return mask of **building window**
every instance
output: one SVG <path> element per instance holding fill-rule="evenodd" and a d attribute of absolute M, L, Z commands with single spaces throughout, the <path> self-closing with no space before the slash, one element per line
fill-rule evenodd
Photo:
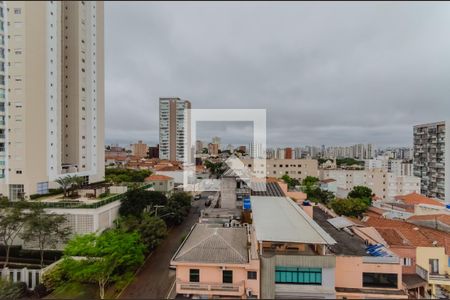
<path fill-rule="evenodd" d="M 189 277 L 189 281 L 192 282 L 199 282 L 199 278 L 200 274 L 199 269 L 190 269 Z"/>
<path fill-rule="evenodd" d="M 439 260 L 437 259 L 429 259 L 429 270 L 431 274 L 439 274 Z"/>
<path fill-rule="evenodd" d="M 257 278 L 257 272 L 255 271 L 248 271 L 247 274 L 247 279 L 256 280 Z"/>
<path fill-rule="evenodd" d="M 10 184 L 9 187 L 9 197 L 11 201 L 13 201 L 21 199 L 24 197 L 24 185 L 22 184 Z"/>
<path fill-rule="evenodd" d="M 275 283 L 280 284 L 293 284 L 316 285 L 322 285 L 322 268 L 308 268 L 286 267 L 275 267 Z"/>
<path fill-rule="evenodd" d="M 397 274 L 391 273 L 363 273 L 363 287 L 387 288 L 395 288 L 399 287 L 397 285 L 398 281 Z"/>
<path fill-rule="evenodd" d="M 412 264 L 412 259 L 407 257 L 406 257 L 402 259 L 402 262 L 403 266 L 411 266 Z"/>
<path fill-rule="evenodd" d="M 47 194 L 48 192 L 48 182 L 41 182 L 37 183 L 37 194 Z"/>
<path fill-rule="evenodd" d="M 233 283 L 233 272 L 230 270 L 224 270 L 222 276 L 223 274 L 223 283 Z"/>

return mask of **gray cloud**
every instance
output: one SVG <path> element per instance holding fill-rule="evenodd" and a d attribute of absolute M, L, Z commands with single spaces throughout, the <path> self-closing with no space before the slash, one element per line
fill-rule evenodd
<path fill-rule="evenodd" d="M 412 141 L 412 125 L 419 123 L 449 119 L 450 105 L 450 3 L 405 3 L 248 3 L 184 3 L 106 2 L 105 6 L 106 104 L 106 137 L 109 142 L 127 143 L 139 139 L 152 143 L 158 143 L 158 98 L 162 96 L 176 96 L 191 100 L 193 108 L 267 108 L 268 144 L 298 146 L 312 144 L 340 145 L 371 142 L 377 145 L 409 145 Z M 210 135 L 222 135 L 224 141 L 236 139 L 236 144 L 245 140 L 230 126 L 228 130 L 209 130 Z"/>

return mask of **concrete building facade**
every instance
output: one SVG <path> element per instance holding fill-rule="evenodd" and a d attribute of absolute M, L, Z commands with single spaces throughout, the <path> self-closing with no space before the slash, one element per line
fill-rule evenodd
<path fill-rule="evenodd" d="M 148 156 L 148 153 L 149 149 L 148 145 L 142 142 L 142 140 L 139 140 L 138 143 L 133 144 L 131 145 L 132 151 L 132 155 L 140 158 L 144 158 Z"/>
<path fill-rule="evenodd" d="M 447 198 L 450 190 L 450 179 L 447 178 L 449 173 L 448 169 L 450 165 L 450 147 L 447 146 L 450 144 L 450 133 L 449 122 L 442 122 L 423 124 L 414 126 L 413 132 L 414 144 L 414 175 L 421 178 L 421 193 L 429 197 L 449 200 Z"/>
<path fill-rule="evenodd" d="M 333 170 L 329 169 L 320 169 L 320 179 L 335 179 L 337 183 L 337 196 L 345 198 L 350 191 L 356 186 L 360 185 L 370 187 L 375 194 L 383 200 L 393 200 L 395 196 L 409 194 L 414 192 L 419 193 L 420 191 L 420 178 L 412 176 L 398 176 L 380 169 L 364 170 L 345 170 L 337 169 Z"/>
<path fill-rule="evenodd" d="M 284 175 L 288 175 L 292 178 L 302 180 L 308 176 L 319 177 L 318 161 L 313 159 L 266 159 L 266 176 L 279 178 Z M 252 170 L 254 169 L 254 164 L 252 159 L 241 159 L 244 165 L 248 168 Z"/>
<path fill-rule="evenodd" d="M 104 173 L 104 65 L 103 2 L 60 2 L 56 1 L 36 2 L 4 1 L 2 5 L 2 17 L 3 44 L 0 51 L 3 56 L 0 78 L 0 136 L 1 193 L 13 200 L 27 197 L 32 194 L 46 194 L 49 188 L 57 187 L 53 180 L 68 174 L 82 176 L 89 182 L 103 181 Z"/>
<path fill-rule="evenodd" d="M 190 151 L 188 145 L 190 145 L 189 136 L 190 138 L 190 115 L 189 111 L 191 108 L 191 104 L 189 101 L 178 98 L 159 98 L 159 158 L 174 161 L 185 161 L 189 156 Z"/>

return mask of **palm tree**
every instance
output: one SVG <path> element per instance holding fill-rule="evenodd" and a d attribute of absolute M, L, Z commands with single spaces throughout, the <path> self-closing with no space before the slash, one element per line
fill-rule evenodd
<path fill-rule="evenodd" d="M 73 183 L 73 177 L 69 175 L 68 176 L 62 177 L 59 178 L 54 181 L 59 184 L 63 190 L 64 196 L 65 197 L 67 196 L 67 192 L 72 185 Z"/>
<path fill-rule="evenodd" d="M 72 193 L 73 193 L 78 189 L 82 187 L 85 182 L 85 179 L 82 177 L 76 176 L 76 175 L 71 177 L 72 185 L 73 189 Z"/>

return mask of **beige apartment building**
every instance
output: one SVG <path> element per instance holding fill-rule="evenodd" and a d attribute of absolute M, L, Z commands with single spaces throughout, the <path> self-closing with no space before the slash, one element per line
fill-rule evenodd
<path fill-rule="evenodd" d="M 148 150 L 148 145 L 139 140 L 138 143 L 133 144 L 131 145 L 132 151 L 133 156 L 140 157 L 138 158 L 143 158 L 147 157 Z"/>
<path fill-rule="evenodd" d="M 320 169 L 320 180 L 331 179 L 336 180 L 337 189 L 336 196 L 339 197 L 346 197 L 349 192 L 356 186 L 362 185 L 371 188 L 374 193 L 383 200 L 393 200 L 395 196 L 409 194 L 415 192 L 420 194 L 420 178 L 412 176 L 400 176 L 386 171 L 382 169 L 360 170 L 327 169 L 326 169 Z"/>
<path fill-rule="evenodd" d="M 89 182 L 104 180 L 104 83 L 103 2 L 90 1 L 72 2 L 47 1 L 38 2 L 2 1 L 0 18 L 2 25 L 0 29 L 1 43 L 1 61 L 0 93 L 3 97 L 0 111 L 0 143 L 1 175 L 0 192 L 12 200 L 16 200 L 36 193 L 43 194 L 47 193 L 49 188 L 58 187 L 54 180 L 67 174 L 82 176 Z"/>
<path fill-rule="evenodd" d="M 288 175 L 292 178 L 302 180 L 308 176 L 319 177 L 318 161 L 314 159 L 266 159 L 266 176 L 279 178 L 284 175 Z M 245 158 L 247 159 L 241 159 L 244 165 L 249 168 L 253 170 L 253 159 Z"/>
<path fill-rule="evenodd" d="M 186 146 L 190 144 L 190 116 L 189 111 L 191 108 L 191 104 L 189 101 L 178 98 L 159 98 L 159 158 L 162 159 L 174 161 L 186 161 L 190 154 L 190 149 Z"/>

